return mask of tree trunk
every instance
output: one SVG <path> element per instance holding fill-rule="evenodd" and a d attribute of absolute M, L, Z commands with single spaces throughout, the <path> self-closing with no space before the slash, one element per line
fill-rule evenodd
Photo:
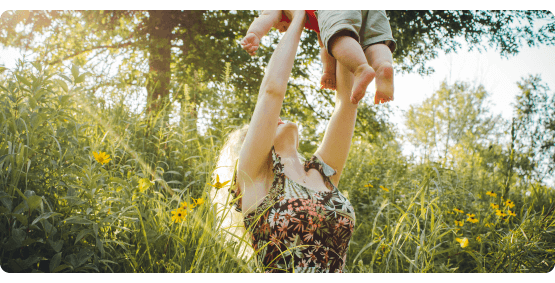
<path fill-rule="evenodd" d="M 171 74 L 171 42 L 173 26 L 173 21 L 169 20 L 171 11 L 149 11 L 149 18 L 147 22 L 149 37 L 148 55 L 149 63 L 149 75 L 147 83 L 147 107 L 149 112 L 155 111 L 159 111 L 160 109 L 168 99 L 169 95 Z"/>

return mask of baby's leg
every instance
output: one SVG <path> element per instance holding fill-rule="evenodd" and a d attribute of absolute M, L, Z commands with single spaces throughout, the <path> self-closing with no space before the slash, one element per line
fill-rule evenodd
<path fill-rule="evenodd" d="M 320 51 L 321 60 L 323 65 L 323 73 L 320 84 L 322 89 L 336 90 L 336 60 L 328 52 L 321 41 L 320 35 L 318 33 L 318 39 L 321 50 Z"/>
<path fill-rule="evenodd" d="M 393 62 L 390 48 L 384 44 L 378 43 L 369 46 L 365 51 L 366 59 L 367 57 L 369 63 L 376 72 L 376 85 L 375 104 L 383 103 L 394 100 L 394 80 L 392 62 Z"/>
<path fill-rule="evenodd" d="M 358 41 L 344 32 L 340 32 L 331 38 L 329 43 L 330 51 L 337 60 L 339 62 L 348 68 L 355 75 L 351 98 L 351 102 L 356 104 L 364 97 L 367 87 L 376 75 L 374 69 L 369 65 L 366 57 Z"/>

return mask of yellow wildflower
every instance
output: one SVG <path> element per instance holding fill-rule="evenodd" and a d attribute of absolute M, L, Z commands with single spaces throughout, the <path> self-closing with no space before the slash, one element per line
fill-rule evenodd
<path fill-rule="evenodd" d="M 513 202 L 509 199 L 507 199 L 506 203 L 505 201 L 505 206 L 509 206 L 507 207 L 511 208 L 515 206 L 514 202 Z"/>
<path fill-rule="evenodd" d="M 490 227 L 494 225 L 491 223 L 487 223 L 486 222 L 485 227 Z"/>
<path fill-rule="evenodd" d="M 197 199 L 193 199 L 195 203 L 195 205 L 201 205 L 205 202 L 203 198 L 199 198 Z"/>
<path fill-rule="evenodd" d="M 476 239 L 476 241 L 481 243 L 482 241 L 480 236 L 477 236 Z"/>
<path fill-rule="evenodd" d="M 510 210 L 508 210 L 508 215 L 513 216 L 513 217 L 517 215 L 516 214 Z"/>
<path fill-rule="evenodd" d="M 386 188 L 380 185 L 379 187 L 384 190 L 384 191 L 389 192 L 389 189 Z"/>
<path fill-rule="evenodd" d="M 171 211 L 172 215 L 172 221 L 176 222 L 174 223 L 180 222 L 184 220 L 187 213 L 187 211 L 180 208 L 176 209 L 178 210 Z"/>
<path fill-rule="evenodd" d="M 461 228 L 464 224 L 464 220 L 459 221 L 455 220 L 455 225 L 461 226 Z"/>
<path fill-rule="evenodd" d="M 105 153 L 107 152 L 97 152 L 99 153 L 93 152 L 93 155 L 97 162 L 101 164 L 102 165 L 107 163 L 112 160 L 108 157 L 110 156 Z"/>
<path fill-rule="evenodd" d="M 460 239 L 462 238 L 456 238 L 456 241 L 459 242 L 461 247 L 464 248 L 468 246 L 469 242 L 467 238 L 465 236 L 464 238 Z"/>
<path fill-rule="evenodd" d="M 465 220 L 472 223 L 476 223 L 480 221 L 479 220 L 475 218 L 472 216 L 473 217 L 469 217 L 469 218 Z"/>
<path fill-rule="evenodd" d="M 373 184 L 372 186 L 370 183 L 366 185 L 364 185 L 364 187 L 368 187 L 373 188 Z"/>
<path fill-rule="evenodd" d="M 492 197 L 496 197 L 498 195 L 492 191 L 490 191 L 485 194 L 488 195 Z"/>
<path fill-rule="evenodd" d="M 177 209 L 181 209 L 186 211 L 186 210 L 194 208 L 195 205 L 194 204 L 191 206 L 190 207 L 188 203 L 184 201 L 185 202 L 181 202 L 180 207 Z"/>
<path fill-rule="evenodd" d="M 492 203 L 490 203 L 490 206 L 494 209 L 498 209 L 499 207 L 499 205 Z"/>
<path fill-rule="evenodd" d="M 464 211 L 462 210 L 460 210 L 456 208 L 453 209 L 453 210 L 460 213 L 464 213 Z"/>
<path fill-rule="evenodd" d="M 465 214 L 470 218 L 476 217 L 475 216 L 475 214 Z"/>
<path fill-rule="evenodd" d="M 219 175 L 216 176 L 216 180 L 215 184 L 206 183 L 209 185 L 217 189 L 219 189 L 223 188 L 226 184 L 230 182 L 229 180 L 222 183 L 220 183 L 219 176 Z"/>
<path fill-rule="evenodd" d="M 504 217 L 507 215 L 504 213 L 500 210 L 496 210 L 496 215 L 503 217 Z"/>

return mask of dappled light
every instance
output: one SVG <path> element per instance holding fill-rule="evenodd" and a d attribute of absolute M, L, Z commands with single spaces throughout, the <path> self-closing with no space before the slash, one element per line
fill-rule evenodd
<path fill-rule="evenodd" d="M 226 141 L 244 139 L 268 62 L 283 35 L 274 29 L 261 41 L 255 57 L 251 57 L 239 44 L 258 11 L 194 11 L 5 11 L 0 19 L 0 48 L 17 48 L 23 55 L 14 68 L 0 66 L 0 267 L 8 273 L 31 272 L 247 273 L 268 271 L 258 256 L 265 254 L 264 247 L 252 248 L 251 228 L 236 224 L 238 197 L 231 194 L 238 187 L 232 178 L 237 172 L 236 159 L 223 172 L 219 162 L 240 148 L 223 148 Z M 406 132 L 391 122 L 393 102 L 409 94 L 395 93 L 395 100 L 374 105 L 374 90 L 369 89 L 357 107 L 357 119 L 348 158 L 337 187 L 355 210 L 356 222 L 347 251 L 344 272 L 381 273 L 435 272 L 440 273 L 547 273 L 555 267 L 555 94 L 538 74 L 521 78 L 512 121 L 492 112 L 488 100 L 491 94 L 481 85 L 444 81 L 426 98 L 411 107 L 403 116 Z M 546 11 L 387 11 L 398 50 L 393 54 L 395 72 L 430 73 L 427 62 L 441 52 L 456 52 L 461 37 L 478 48 L 497 47 L 502 56 L 514 55 L 524 45 L 554 45 L 555 17 Z M 302 34 L 280 116 L 299 125 L 299 154 L 301 158 L 311 158 L 321 142 L 335 105 L 335 91 L 320 88 L 322 68 L 316 32 L 306 31 Z M 403 153 L 403 142 L 415 148 L 410 156 Z M 283 254 L 293 254 L 303 247 L 293 245 Z"/>

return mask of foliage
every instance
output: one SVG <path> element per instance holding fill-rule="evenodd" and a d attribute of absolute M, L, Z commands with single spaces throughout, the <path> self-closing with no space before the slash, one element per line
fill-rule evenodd
<path fill-rule="evenodd" d="M 237 256 L 233 245 L 216 240 L 220 237 L 215 231 L 218 224 L 212 205 L 198 200 L 206 198 L 205 185 L 211 174 L 217 142 L 213 137 L 204 138 L 190 135 L 191 129 L 165 123 L 155 117 L 143 117 L 131 113 L 123 103 L 106 108 L 94 98 L 87 99 L 78 83 L 81 73 L 74 67 L 71 75 L 57 74 L 35 62 L 32 69 L 22 64 L 1 83 L 0 157 L 1 211 L 0 229 L 2 250 L 0 264 L 7 272 L 234 272 L 247 271 L 251 268 L 239 259 L 230 260 Z M 187 213 L 185 221 L 173 224 L 170 212 L 184 201 L 191 203 L 195 199 L 198 206 Z M 110 158 L 98 161 L 100 155 Z"/>
<path fill-rule="evenodd" d="M 420 106 L 412 105 L 406 114 L 407 138 L 421 150 L 425 160 L 442 161 L 445 165 L 449 161 L 453 161 L 457 144 L 471 150 L 479 146 L 485 146 L 489 141 L 498 139 L 500 126 L 502 122 L 500 116 L 489 115 L 487 99 L 489 95 L 481 85 L 473 89 L 466 83 L 458 82 L 449 87 L 444 81 L 438 90 L 430 97 L 424 100 Z"/>
<path fill-rule="evenodd" d="M 461 48 L 460 38 L 462 37 L 468 45 L 469 50 L 484 50 L 488 48 L 495 48 L 502 56 L 507 57 L 518 53 L 520 47 L 525 45 L 534 46 L 542 44 L 551 45 L 555 44 L 555 19 L 552 12 L 537 10 L 530 11 L 512 10 L 481 10 L 477 11 L 465 10 L 422 10 L 414 11 L 393 10 L 387 11 L 392 29 L 393 36 L 397 43 L 397 49 L 395 53 L 395 64 L 402 70 L 408 72 L 416 71 L 420 74 L 429 74 L 435 70 L 425 65 L 428 61 L 437 57 L 439 49 L 447 53 L 455 52 Z"/>
<path fill-rule="evenodd" d="M 25 49 L 37 59 L 31 65 L 21 62 L 15 70 L 0 69 L 0 264 L 7 272 L 255 272 L 261 270 L 255 258 L 241 258 L 236 242 L 227 242 L 217 231 L 221 222 L 207 194 L 210 184 L 223 185 L 230 180 L 210 180 L 217 153 L 230 130 L 249 121 L 266 65 L 281 35 L 273 30 L 263 41 L 256 57 L 247 56 L 237 43 L 257 13 L 252 11 L 8 11 L 1 16 L 0 44 Z M 357 220 L 347 259 L 348 272 L 548 272 L 554 267 L 555 199 L 553 188 L 543 179 L 553 171 L 553 96 L 538 77 L 529 77 L 518 84 L 521 89 L 512 124 L 487 112 L 487 94 L 481 86 L 473 87 L 466 83 L 444 84 L 430 98 L 408 112 L 409 136 L 402 136 L 388 121 L 389 107 L 360 104 L 353 145 L 339 187 L 355 207 Z M 425 63 L 440 51 L 452 52 L 460 48 L 457 38 L 462 35 L 472 48 L 496 47 L 503 56 L 516 53 L 521 45 L 553 44 L 553 14 L 543 11 L 389 11 L 396 44 L 395 65 L 402 71 L 430 72 Z M 319 90 L 316 81 L 320 70 L 315 33 L 307 32 L 303 36 L 281 116 L 302 124 L 300 151 L 306 156 L 312 154 L 322 137 L 322 126 L 333 111 L 332 92 Z M 400 140 L 406 138 L 426 153 L 422 160 L 403 156 Z M 146 93 L 167 93 L 152 112 L 144 107 Z M 166 37 L 154 36 L 156 28 L 164 29 Z M 165 24 L 155 19 L 167 18 Z"/>
<path fill-rule="evenodd" d="M 515 109 L 514 134 L 515 146 L 522 154 L 526 156 L 525 163 L 521 162 L 518 167 L 521 175 L 526 175 L 529 180 L 534 180 L 539 181 L 554 175 L 555 171 L 555 95 L 548 95 L 549 89 L 547 85 L 542 84 L 540 76 L 529 76 L 518 83 L 521 93 L 516 97 L 517 101 Z"/>
<path fill-rule="evenodd" d="M 0 35 L 0 45 L 18 48 L 43 64 L 60 68 L 70 62 L 80 66 L 92 74 L 83 87 L 110 98 L 118 97 L 122 90 L 139 92 L 144 100 L 143 88 L 147 90 L 146 100 L 152 109 L 159 109 L 157 98 L 177 100 L 187 116 L 194 123 L 208 124 L 217 128 L 219 112 L 236 126 L 247 123 L 253 110 L 265 67 L 280 37 L 278 31 L 273 31 L 264 39 L 256 57 L 250 57 L 238 45 L 258 11 L 201 11 L 182 10 L 178 11 L 5 11 L 0 19 L 3 31 Z M 426 74 L 434 71 L 425 64 L 441 51 L 454 52 L 460 48 L 459 38 L 463 36 L 471 49 L 497 48 L 502 56 L 516 55 L 521 46 L 554 45 L 554 15 L 548 11 L 404 11 L 388 11 L 394 39 L 398 42 L 394 56 L 395 66 L 399 71 Z M 331 92 L 319 90 L 318 79 L 321 68 L 318 53 L 317 35 L 313 32 L 304 32 L 289 86 L 291 100 L 284 105 L 284 115 L 291 120 L 320 125 L 303 128 L 303 136 L 310 137 L 320 134 L 311 129 L 324 128 L 317 120 L 328 120 L 333 108 Z M 368 124 L 379 124 L 376 128 L 384 128 L 378 116 L 367 115 Z M 230 63 L 231 77 L 225 77 L 224 62 Z M 316 141 L 312 140 L 303 145 L 306 150 Z M 228 96 L 222 90 L 226 85 L 230 91 Z M 197 118 L 203 114 L 206 118 L 200 123 Z M 221 102 L 225 99 L 228 103 L 223 107 Z M 245 111 L 234 111 L 240 108 Z"/>

